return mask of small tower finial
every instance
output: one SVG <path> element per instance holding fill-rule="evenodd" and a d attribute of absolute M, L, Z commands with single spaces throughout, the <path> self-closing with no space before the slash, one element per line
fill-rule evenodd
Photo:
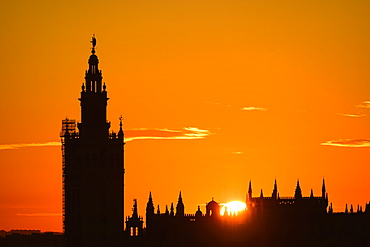
<path fill-rule="evenodd" d="M 124 135 L 122 126 L 123 124 L 122 123 L 123 117 L 122 119 L 122 114 L 119 118 L 120 124 L 119 123 L 120 128 L 118 133 L 118 137 L 123 140 L 124 138 L 123 139 Z"/>
<path fill-rule="evenodd" d="M 121 114 L 119 118 L 120 124 L 120 129 L 122 129 L 122 121 L 123 119 Z"/>

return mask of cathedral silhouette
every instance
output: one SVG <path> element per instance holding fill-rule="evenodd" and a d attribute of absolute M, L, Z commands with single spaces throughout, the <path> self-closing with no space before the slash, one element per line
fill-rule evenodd
<path fill-rule="evenodd" d="M 169 246 L 178 247 L 193 246 L 197 247 L 220 246 L 259 246 L 263 247 L 276 246 L 370 246 L 370 203 L 364 210 L 359 206 L 355 212 L 352 205 L 342 213 L 334 213 L 332 207 L 328 205 L 328 195 L 323 179 L 321 195 L 316 197 L 311 189 L 310 196 L 303 196 L 298 180 L 293 197 L 280 197 L 276 179 L 270 197 L 263 196 L 262 189 L 259 196 L 253 196 L 251 181 L 245 199 L 247 209 L 238 214 L 220 214 L 220 204 L 213 199 L 206 205 L 206 213 L 199 209 L 193 214 L 185 214 L 185 205 L 180 191 L 176 207 L 173 203 L 162 212 L 159 207 L 155 208 L 153 195 L 150 191 L 146 209 L 145 220 L 139 216 L 137 200 L 134 200 L 132 215 L 125 218 L 123 214 L 124 210 L 124 137 L 121 119 L 118 134 L 110 130 L 110 123 L 106 118 L 107 101 L 108 101 L 106 85 L 102 83 L 102 72 L 98 68 L 99 60 L 95 54 L 96 40 L 93 36 L 91 54 L 88 61 L 89 67 L 85 75 L 85 81 L 82 85 L 80 101 L 81 109 L 81 122 L 66 118 L 62 122 L 63 183 L 64 231 L 64 246 L 68 247 Z"/>

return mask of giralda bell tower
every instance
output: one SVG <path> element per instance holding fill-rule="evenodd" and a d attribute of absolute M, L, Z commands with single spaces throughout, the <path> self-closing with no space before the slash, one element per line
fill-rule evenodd
<path fill-rule="evenodd" d="M 124 208 L 124 136 L 122 128 L 122 121 L 121 119 L 119 133 L 109 132 L 110 124 L 106 119 L 107 97 L 106 85 L 102 83 L 102 73 L 98 68 L 99 60 L 95 54 L 96 38 L 92 37 L 92 53 L 88 61 L 89 68 L 86 72 L 85 81 L 82 86 L 80 101 L 81 109 L 81 122 L 76 125 L 76 121 L 67 118 L 62 121 L 62 133 L 61 131 L 63 158 L 64 226 L 66 247 L 83 247 L 122 246 L 124 222 L 123 212 Z"/>

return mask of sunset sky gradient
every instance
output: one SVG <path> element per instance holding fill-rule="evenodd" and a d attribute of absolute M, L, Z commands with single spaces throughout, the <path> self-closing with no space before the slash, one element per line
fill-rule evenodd
<path fill-rule="evenodd" d="M 344 211 L 345 203 L 364 206 L 370 199 L 370 24 L 370 2 L 366 0 L 307 0 L 293 1 L 258 0 L 165 0 L 105 1 L 95 0 L 35 1 L 15 0 L 3 2 L 0 11 L 0 22 L 2 27 L 0 68 L 2 69 L 0 111 L 2 118 L 0 132 L 0 229 L 39 229 L 43 231 L 62 231 L 62 180 L 60 140 L 61 120 L 67 117 L 80 120 L 79 96 L 90 51 L 90 39 L 94 32 L 97 38 L 97 53 L 108 93 L 108 119 L 112 124 L 112 130 L 118 131 L 120 114 L 124 119 L 124 127 L 127 143 L 125 147 L 125 215 L 131 214 L 132 199 L 138 198 L 139 214 L 144 215 L 149 192 L 152 191 L 155 208 L 159 204 L 163 212 L 166 205 L 177 202 L 178 192 L 182 191 L 186 213 L 193 213 L 213 198 L 220 203 L 236 200 L 243 201 L 247 192 L 249 180 L 253 182 L 253 196 L 257 196 L 262 188 L 265 196 L 270 196 L 276 177 L 280 196 L 293 196 L 297 179 L 299 179 L 304 197 L 308 196 L 312 187 L 315 195 L 320 195 L 322 178 L 326 179 L 326 187 L 335 211 Z"/>

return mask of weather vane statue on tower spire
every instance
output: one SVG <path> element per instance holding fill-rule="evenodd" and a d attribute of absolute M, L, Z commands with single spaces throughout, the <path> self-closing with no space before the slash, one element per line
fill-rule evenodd
<path fill-rule="evenodd" d="M 92 41 L 90 41 L 92 44 L 92 53 L 95 54 L 95 47 L 97 42 L 95 36 L 95 34 L 93 34 L 92 39 Z"/>

